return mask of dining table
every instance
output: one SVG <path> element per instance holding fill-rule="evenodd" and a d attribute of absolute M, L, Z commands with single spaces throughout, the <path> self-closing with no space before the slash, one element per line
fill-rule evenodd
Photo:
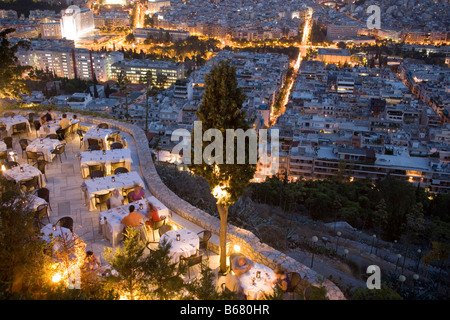
<path fill-rule="evenodd" d="M 0 152 L 2 152 L 7 151 L 7 147 L 6 143 L 5 143 L 2 141 L 0 141 Z"/>
<path fill-rule="evenodd" d="M 83 179 L 84 178 L 88 177 L 90 173 L 89 170 L 89 166 L 101 164 L 105 167 L 106 174 L 109 175 L 113 174 L 112 164 L 120 162 L 124 162 L 124 167 L 130 171 L 131 171 L 131 164 L 132 162 L 130 149 L 115 149 L 113 150 L 99 150 L 87 151 L 81 152 L 80 157 L 80 167 Z"/>
<path fill-rule="evenodd" d="M 52 134 L 56 134 L 57 129 L 58 130 L 62 128 L 61 127 L 60 122 L 61 118 L 57 118 L 57 119 L 49 121 L 42 125 L 39 130 L 39 136 L 45 138 L 47 135 Z M 78 119 L 68 118 L 69 121 L 70 119 L 71 124 L 75 124 L 80 122 L 80 120 Z"/>
<path fill-rule="evenodd" d="M 184 229 L 171 230 L 164 233 L 161 237 L 159 241 L 160 244 L 166 243 L 170 243 L 171 247 L 169 250 L 170 259 L 172 263 L 176 263 L 180 261 L 180 257 L 184 257 L 187 258 L 191 256 L 196 254 L 199 249 L 200 239 L 197 233 L 188 229 L 184 228 Z"/>
<path fill-rule="evenodd" d="M 90 212 L 96 210 L 95 195 L 105 194 L 115 189 L 132 188 L 136 183 L 143 189 L 145 189 L 145 185 L 142 179 L 136 171 L 131 171 L 131 172 L 114 175 L 104 177 L 89 179 L 84 181 L 82 185 L 82 189 L 85 196 L 85 200 Z"/>
<path fill-rule="evenodd" d="M 40 188 L 45 187 L 46 185 L 45 180 L 41 171 L 37 168 L 33 166 L 26 163 L 23 163 L 10 169 L 4 170 L 2 174 L 5 178 L 9 180 L 13 180 L 17 183 L 22 181 L 27 180 L 36 176 L 38 177 L 38 183 Z"/>
<path fill-rule="evenodd" d="M 169 216 L 169 209 L 161 203 L 158 199 L 153 196 L 151 196 L 137 201 L 104 211 L 99 213 L 99 230 L 110 242 L 113 247 L 122 240 L 122 232 L 125 227 L 125 225 L 121 223 L 122 219 L 129 214 L 129 206 L 134 204 L 136 212 L 141 213 L 144 217 L 143 222 L 148 221 L 147 214 L 148 202 L 150 202 L 157 211 L 161 218 Z"/>
<path fill-rule="evenodd" d="M 254 262 L 249 271 L 239 276 L 239 281 L 244 293 L 247 297 L 248 300 L 259 300 L 264 299 L 265 295 L 273 294 L 274 290 L 274 286 L 273 282 L 276 278 L 275 274 L 273 270 L 267 266 Z"/>
<path fill-rule="evenodd" d="M 4 117 L 0 118 L 0 122 L 4 124 L 6 127 L 6 131 L 8 136 L 12 136 L 13 131 L 13 127 L 18 124 L 25 123 L 26 123 L 27 129 L 30 134 L 31 132 L 31 128 L 28 119 L 21 115 L 16 115 L 12 117 Z"/>
<path fill-rule="evenodd" d="M 55 155 L 51 153 L 57 146 L 61 144 L 61 142 L 57 139 L 42 138 L 38 138 L 29 143 L 27 147 L 26 146 L 26 151 L 37 152 L 42 152 L 44 156 L 44 160 L 47 162 L 51 162 Z"/>
<path fill-rule="evenodd" d="M 53 242 L 53 252 L 58 251 L 59 249 L 64 247 L 64 244 L 70 244 L 74 238 L 71 230 L 67 228 L 59 226 L 55 226 L 50 223 L 43 227 L 40 231 L 40 235 L 41 239 L 48 243 Z"/>
<path fill-rule="evenodd" d="M 85 133 L 83 137 L 84 149 L 87 150 L 89 146 L 88 141 L 88 139 L 102 140 L 103 148 L 106 150 L 110 149 L 109 148 L 108 137 L 113 133 L 118 131 L 116 130 L 111 129 L 95 128 L 91 128 Z"/>

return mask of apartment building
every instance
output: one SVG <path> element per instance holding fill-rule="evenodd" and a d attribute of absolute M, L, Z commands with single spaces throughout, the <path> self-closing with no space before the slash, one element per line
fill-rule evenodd
<path fill-rule="evenodd" d="M 165 61 L 155 61 L 147 59 L 145 60 L 129 60 L 127 61 L 123 60 L 112 64 L 111 71 L 112 78 L 115 79 L 122 73 L 127 76 L 132 83 L 140 83 L 148 71 L 151 71 L 154 83 L 157 83 L 158 79 L 158 74 L 166 76 L 165 88 L 169 87 L 174 84 L 175 84 L 176 80 L 184 78 L 184 65 L 181 63 L 176 63 Z"/>
<path fill-rule="evenodd" d="M 136 28 L 132 31 L 136 39 L 146 39 L 151 38 L 161 40 L 165 40 L 168 36 L 172 42 L 189 39 L 190 34 L 188 31 L 178 30 L 170 30 L 166 29 L 150 28 L 146 27 L 144 28 Z"/>
<path fill-rule="evenodd" d="M 42 38 L 47 39 L 61 39 L 62 37 L 61 29 L 61 25 L 59 21 L 57 22 L 50 22 L 41 24 L 41 34 Z"/>
<path fill-rule="evenodd" d="M 66 9 L 61 11 L 61 32 L 63 37 L 70 40 L 76 40 L 83 35 L 93 30 L 95 26 L 94 19 L 94 15 L 90 8 L 83 7 L 79 8 L 75 6 L 71 6 Z"/>
<path fill-rule="evenodd" d="M 102 82 L 108 80 L 112 77 L 111 70 L 111 65 L 124 59 L 123 53 L 114 51 L 108 52 L 97 52 L 86 49 L 73 47 L 73 41 L 33 41 L 29 50 L 20 49 L 16 54 L 20 65 L 27 65 L 42 70 L 48 70 L 60 77 L 66 77 L 70 79 L 77 77 L 86 80 L 92 80 L 94 73 L 98 80 Z"/>

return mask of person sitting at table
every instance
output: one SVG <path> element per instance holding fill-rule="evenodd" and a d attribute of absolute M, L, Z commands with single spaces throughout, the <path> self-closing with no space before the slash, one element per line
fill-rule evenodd
<path fill-rule="evenodd" d="M 86 254 L 84 262 L 84 266 L 87 270 L 91 271 L 95 271 L 99 269 L 101 267 L 101 263 L 92 251 L 86 251 Z"/>
<path fill-rule="evenodd" d="M 164 216 L 160 217 L 159 214 L 159 213 L 155 206 L 154 206 L 149 202 L 148 201 L 147 215 L 146 215 L 149 219 L 147 222 L 147 224 L 151 225 L 153 221 L 154 222 L 159 221 L 165 218 Z"/>
<path fill-rule="evenodd" d="M 121 222 L 123 224 L 127 227 L 135 227 L 141 225 L 141 221 L 142 222 L 144 217 L 139 213 L 134 211 L 135 210 L 135 206 L 134 205 L 130 205 L 129 208 L 129 214 L 122 219 Z"/>
<path fill-rule="evenodd" d="M 53 120 L 52 109 L 48 109 L 47 113 L 45 115 L 46 121 L 48 122 Z"/>
<path fill-rule="evenodd" d="M 144 199 L 145 197 L 145 193 L 144 191 L 139 184 L 134 184 L 134 190 L 131 191 L 128 195 L 128 199 L 130 203 L 135 201 Z"/>
<path fill-rule="evenodd" d="M 62 119 L 60 121 L 60 125 L 63 130 L 67 128 L 71 125 L 71 121 L 68 119 L 67 118 L 67 114 L 64 113 L 62 116 Z"/>
<path fill-rule="evenodd" d="M 274 271 L 276 278 L 277 279 L 273 280 L 273 284 L 277 284 L 284 292 L 286 292 L 289 286 L 289 279 L 286 273 L 283 269 L 277 268 Z"/>
<path fill-rule="evenodd" d="M 231 268 L 235 275 L 238 277 L 245 273 L 249 271 L 253 264 L 253 262 L 249 259 L 243 256 L 244 255 L 239 255 L 233 259 L 231 266 Z"/>
<path fill-rule="evenodd" d="M 41 126 L 46 124 L 47 123 L 47 119 L 45 115 L 44 115 L 40 118 L 39 122 L 40 121 Z"/>
<path fill-rule="evenodd" d="M 119 189 L 115 189 L 109 199 L 110 203 L 110 208 L 115 208 L 123 205 L 124 203 L 124 198 L 120 192 Z"/>

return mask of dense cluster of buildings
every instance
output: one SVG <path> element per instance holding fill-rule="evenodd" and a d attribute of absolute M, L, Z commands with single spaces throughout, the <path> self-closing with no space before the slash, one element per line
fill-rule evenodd
<path fill-rule="evenodd" d="M 308 14 L 308 5 L 313 5 L 313 1 L 305 0 L 290 0 L 281 2 L 277 0 L 258 2 L 247 0 L 209 1 L 194 0 L 190 1 L 175 0 L 170 2 L 170 6 L 161 7 L 159 12 L 155 14 L 154 20 L 155 26 L 172 29 L 181 29 L 192 33 L 205 35 L 221 39 L 232 38 L 251 41 L 265 39 L 278 39 L 282 37 L 296 37 L 306 14 Z"/>
<path fill-rule="evenodd" d="M 279 175 L 293 181 L 300 179 L 322 179 L 330 177 L 340 177 L 350 179 L 368 179 L 374 181 L 389 174 L 426 187 L 435 192 L 448 192 L 450 188 L 450 124 L 443 123 L 435 112 L 423 102 L 417 99 L 395 74 L 389 69 L 357 67 L 351 68 L 340 68 L 317 61 L 310 60 L 302 63 L 286 112 L 278 120 L 274 128 L 279 129 L 281 142 Z M 264 179 L 264 166 L 259 165 L 257 179 Z"/>

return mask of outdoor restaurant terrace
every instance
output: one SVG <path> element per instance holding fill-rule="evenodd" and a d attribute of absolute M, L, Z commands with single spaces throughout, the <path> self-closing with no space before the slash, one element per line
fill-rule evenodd
<path fill-rule="evenodd" d="M 14 110 L 0 115 L 1 136 L 0 147 L 2 175 L 7 179 L 14 181 L 33 194 L 30 201 L 39 215 L 40 228 L 44 236 L 72 234 L 86 243 L 86 250 L 92 251 L 101 261 L 101 265 L 107 265 L 103 255 L 107 247 L 114 251 L 123 246 L 122 233 L 125 226 L 121 221 L 128 214 L 131 203 L 144 215 L 150 202 L 164 222 L 157 223 L 153 222 L 143 229 L 143 234 L 157 250 L 159 240 L 164 239 L 172 243 L 171 259 L 176 262 L 182 257 L 187 258 L 203 255 L 209 266 L 214 271 L 217 288 L 225 281 L 219 272 L 219 242 L 220 220 L 193 206 L 181 199 L 166 187 L 157 174 L 145 133 L 141 128 L 129 123 L 113 120 L 66 113 L 71 125 L 65 130 L 61 130 L 59 123 L 62 113 L 57 111 L 52 113 L 54 120 L 42 125 L 38 121 L 43 114 L 22 110 Z M 320 276 L 306 266 L 263 243 L 252 232 L 229 225 L 227 237 L 227 254 L 240 253 L 255 262 L 253 270 L 248 276 L 248 286 L 244 284 L 244 293 L 248 299 L 260 299 L 262 293 L 274 289 L 262 283 L 260 287 L 250 280 L 257 271 L 274 277 L 273 270 L 281 266 L 290 272 L 298 273 L 302 279 L 317 287 L 321 281 Z M 329 299 L 345 299 L 342 293 L 332 282 L 325 280 L 324 284 Z M 115 189 L 124 197 L 124 204 L 111 208 L 111 197 Z M 201 274 L 194 265 L 185 276 L 185 282 Z M 207 242 L 206 248 L 201 245 L 205 231 L 211 235 Z M 133 198 L 137 192 L 136 185 L 142 189 L 143 195 Z M 177 242 L 177 235 L 181 236 L 182 241 Z"/>

